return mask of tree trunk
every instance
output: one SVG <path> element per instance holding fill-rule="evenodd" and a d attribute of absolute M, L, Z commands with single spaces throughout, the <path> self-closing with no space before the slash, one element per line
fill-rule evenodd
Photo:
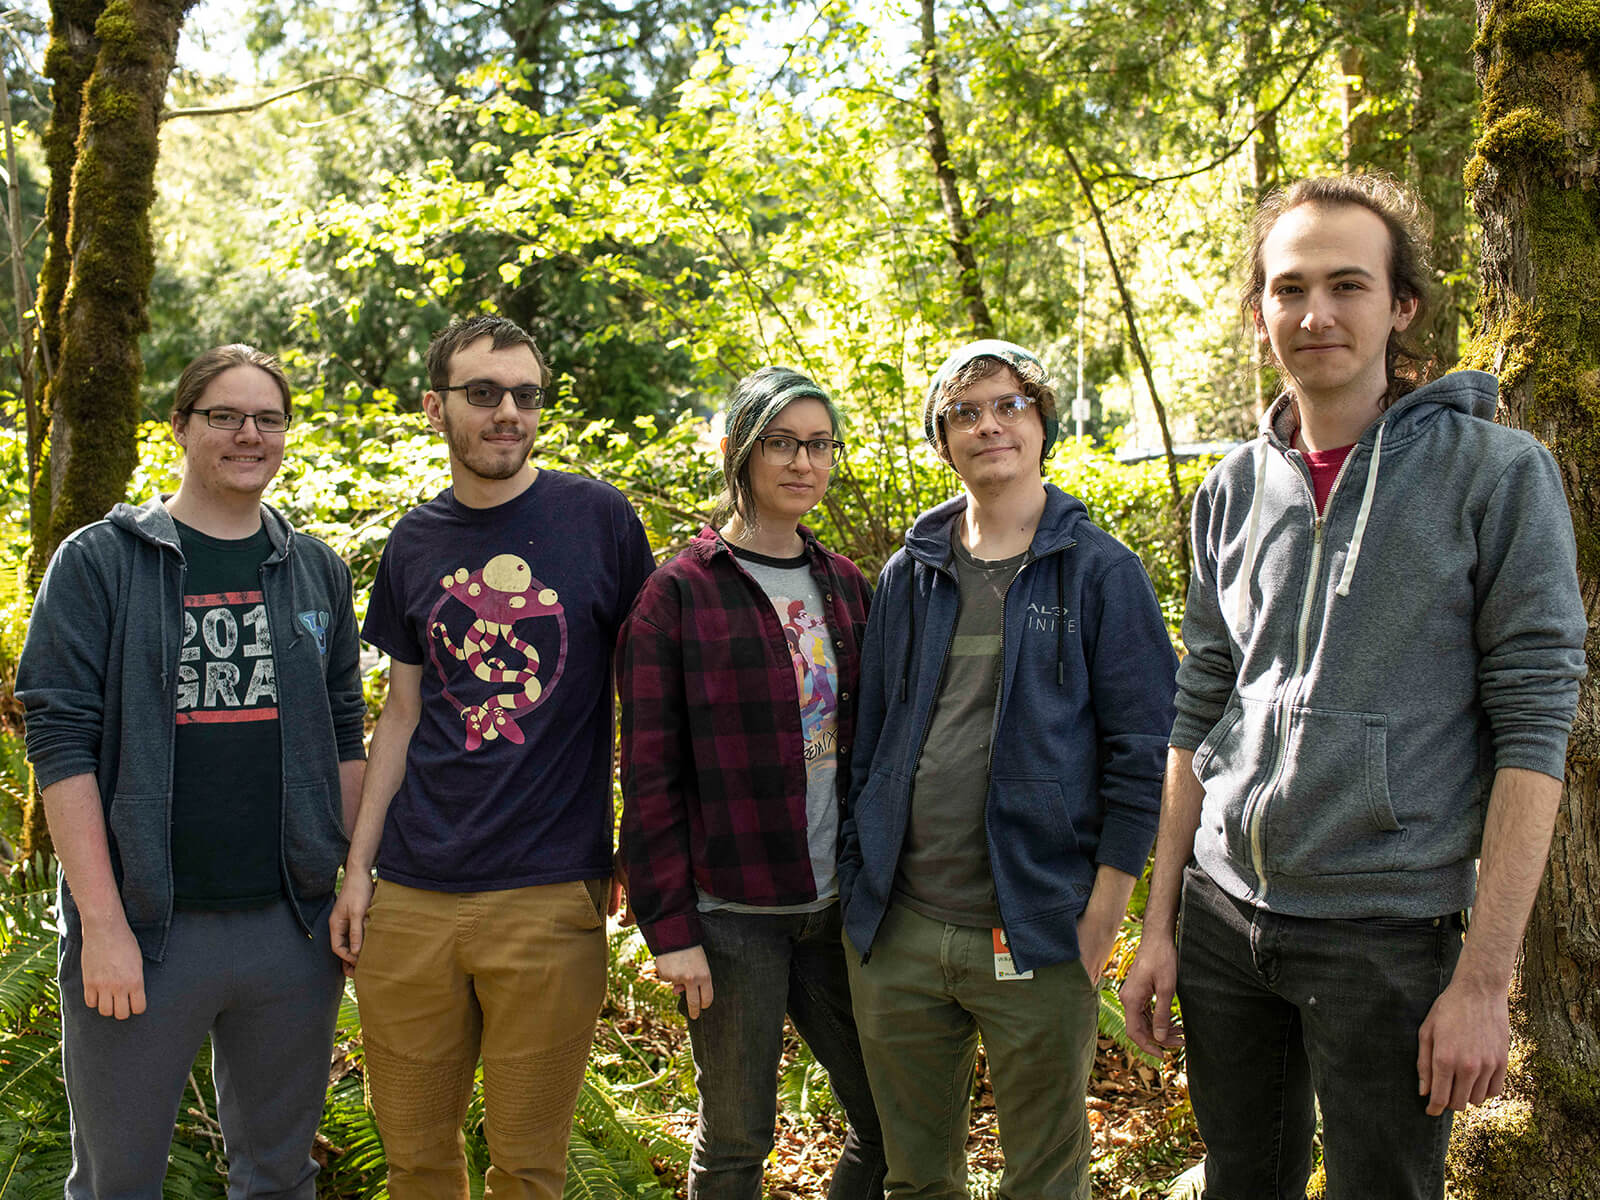
<path fill-rule="evenodd" d="M 949 230 L 948 240 L 960 270 L 960 289 L 966 305 L 971 335 L 975 338 L 993 337 L 995 332 L 993 321 L 985 300 L 979 268 L 972 246 L 972 235 L 950 159 L 940 100 L 940 85 L 937 62 L 934 0 L 921 0 L 920 49 L 923 77 L 923 109 L 925 142 L 933 164 L 935 177 Z"/>
<path fill-rule="evenodd" d="M 1574 521 L 1581 589 L 1590 620 L 1589 675 L 1581 691 L 1548 871 L 1536 902 L 1513 986 L 1513 1056 L 1504 1097 L 1459 1119 L 1449 1158 L 1454 1185 L 1466 1200 L 1593 1200 L 1600 1197 L 1600 886 L 1600 615 L 1600 205 L 1600 5 L 1593 0 L 1554 6 L 1533 0 L 1478 0 L 1477 75 L 1483 93 L 1482 136 L 1465 174 L 1483 229 L 1478 324 L 1463 361 L 1499 374 L 1504 420 L 1535 434 L 1557 456 Z"/>
<path fill-rule="evenodd" d="M 1467 200 L 1458 165 L 1471 153 L 1474 82 L 1467 68 L 1473 33 L 1465 0 L 1411 0 L 1409 135 L 1404 138 L 1406 175 L 1418 190 L 1433 217 L 1430 257 L 1438 284 L 1437 304 L 1427 328 L 1419 331 L 1442 371 L 1453 367 L 1460 354 L 1460 328 L 1476 297 L 1467 272 L 1472 263 L 1466 228 Z"/>
<path fill-rule="evenodd" d="M 43 517 L 31 526 L 30 574 L 37 580 L 60 542 L 76 528 L 100 518 L 123 494 L 135 464 L 142 364 L 137 339 L 148 327 L 148 296 L 154 268 L 149 221 L 158 144 L 157 129 L 183 17 L 196 0 L 113 0 L 98 11 L 91 38 L 82 23 L 96 8 L 95 4 L 54 3 L 50 60 L 57 109 L 51 121 L 49 218 L 59 220 L 61 193 L 69 188 L 67 229 L 59 243 L 55 225 L 40 291 L 47 341 L 56 370 L 49 391 L 49 465 L 35 485 L 48 488 Z M 23 854 L 50 847 L 41 807 L 35 795 L 24 820 Z M 81 99 L 72 156 L 65 154 L 72 99 Z M 80 83 L 83 54 L 96 42 L 92 72 Z"/>
<path fill-rule="evenodd" d="M 1374 137 L 1374 118 L 1367 107 L 1366 54 L 1361 47 L 1348 44 L 1342 48 L 1340 58 L 1341 78 L 1339 90 L 1344 161 L 1347 169 L 1353 169 L 1367 160 Z"/>
<path fill-rule="evenodd" d="M 60 361 L 61 314 L 72 262 L 68 242 L 70 186 L 76 158 L 84 88 L 92 72 L 99 47 L 93 29 L 105 7 L 105 0 L 55 0 L 51 5 L 51 35 L 44 68 L 52 80 L 52 114 L 43 138 L 51 184 L 46 194 L 45 217 L 47 244 L 39 285 L 38 302 L 43 356 L 53 366 Z M 31 530 L 48 530 L 53 492 L 48 447 L 48 434 L 53 388 L 44 388 L 38 427 L 30 430 L 28 453 Z M 36 589 L 49 557 L 39 557 L 37 540 L 29 565 L 29 584 Z"/>

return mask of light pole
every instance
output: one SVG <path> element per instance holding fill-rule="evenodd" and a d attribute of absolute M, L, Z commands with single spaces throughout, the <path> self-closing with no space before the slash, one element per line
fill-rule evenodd
<path fill-rule="evenodd" d="M 1086 271 L 1085 245 L 1080 238 L 1073 237 L 1078 249 L 1078 302 L 1076 338 L 1076 392 L 1072 407 L 1072 413 L 1075 424 L 1075 436 L 1080 439 L 1084 436 L 1084 424 L 1090 417 L 1090 407 L 1084 393 L 1084 350 Z"/>

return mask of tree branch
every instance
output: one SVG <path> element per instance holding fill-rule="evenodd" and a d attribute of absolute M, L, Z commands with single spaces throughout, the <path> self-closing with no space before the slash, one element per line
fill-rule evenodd
<path fill-rule="evenodd" d="M 1132 302 L 1100 208 L 1094 196 L 1092 186 L 1083 173 L 1069 143 L 1063 138 L 1059 146 L 1081 188 L 1100 236 L 1120 299 L 1132 346 L 1139 361 L 1162 436 L 1173 508 L 1175 538 L 1181 551 L 1182 571 L 1181 595 L 1187 595 L 1192 571 L 1187 528 L 1187 517 L 1166 410 L 1158 394 L 1151 365 L 1142 341 Z"/>
<path fill-rule="evenodd" d="M 246 113 L 256 111 L 285 98 L 326 84 L 340 82 L 355 82 L 371 90 L 384 93 L 417 105 L 434 108 L 439 106 L 409 94 L 397 91 L 362 76 L 349 73 L 335 73 L 305 81 L 270 94 L 252 102 L 212 107 L 192 107 L 164 110 L 158 119 L 163 123 L 172 119 L 188 117 L 206 117 Z"/>

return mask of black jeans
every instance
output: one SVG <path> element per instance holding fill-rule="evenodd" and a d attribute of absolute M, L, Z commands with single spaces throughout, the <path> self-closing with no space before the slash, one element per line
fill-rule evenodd
<path fill-rule="evenodd" d="M 1451 1113 L 1430 1118 L 1418 1089 L 1418 1032 L 1434 1001 L 1448 982 L 1460 952 L 1462 927 L 1455 915 L 1418 919 L 1327 920 L 1287 917 L 1260 910 L 1225 893 L 1192 863 L 1185 875 L 1179 935 L 1178 993 L 1184 1022 L 1190 1097 L 1206 1148 L 1206 1200 L 1302 1200 L 1309 1175 L 1317 1106 L 1321 1106 L 1327 1200 L 1439 1200 Z"/>
<path fill-rule="evenodd" d="M 848 1122 L 847 1137 L 829 1187 L 829 1200 L 882 1200 L 885 1168 L 881 1132 L 867 1080 L 854 1021 L 841 937 L 838 903 L 813 913 L 753 914 L 723 910 L 701 914 L 702 940 L 712 978 L 713 1003 L 689 1024 L 699 1101 L 699 1116 L 689 1175 L 690 1200 L 760 1200 L 763 1164 L 773 1145 L 784 1018 L 786 1013 L 828 1075 Z"/>

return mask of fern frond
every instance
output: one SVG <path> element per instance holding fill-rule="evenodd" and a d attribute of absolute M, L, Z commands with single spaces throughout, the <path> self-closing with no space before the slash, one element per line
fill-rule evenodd
<path fill-rule="evenodd" d="M 42 1009 L 54 1009 L 56 1005 L 55 970 L 57 953 L 54 941 L 35 936 L 13 938 L 8 944 L 0 943 L 0 1027 L 12 1028 L 23 1025 L 30 1014 Z"/>
<path fill-rule="evenodd" d="M 53 1106 L 65 1109 L 62 1093 L 59 1035 L 29 1034 L 16 1035 L 0 1034 L 0 1113 L 17 1114 L 26 1111 L 25 1106 Z"/>
<path fill-rule="evenodd" d="M 162 1190 L 162 1200 L 225 1200 L 227 1193 L 227 1180 L 220 1160 L 208 1147 L 204 1150 L 175 1139 L 170 1148 L 167 1171 Z"/>
<path fill-rule="evenodd" d="M 374 1116 L 366 1105 L 360 1077 L 352 1075 L 339 1082 L 330 1091 L 320 1132 L 335 1148 L 324 1177 L 323 1193 L 359 1197 L 363 1200 L 384 1200 L 387 1196 L 385 1154 Z"/>
<path fill-rule="evenodd" d="M 591 1141 L 612 1156 L 624 1155 L 653 1179 L 656 1161 L 671 1164 L 680 1171 L 688 1170 L 689 1146 L 666 1129 L 658 1117 L 642 1115 L 624 1108 L 618 1097 L 609 1092 L 606 1079 L 591 1071 L 585 1078 L 577 1101 L 575 1124 Z"/>
<path fill-rule="evenodd" d="M 566 1156 L 567 1171 L 562 1200 L 632 1200 L 630 1194 L 617 1179 L 607 1158 L 579 1130 L 573 1129 Z"/>
<path fill-rule="evenodd" d="M 0 1200 L 60 1200 L 71 1163 L 71 1154 L 64 1112 L 59 1127 L 41 1126 L 34 1122 L 12 1119 L 0 1119 Z"/>
<path fill-rule="evenodd" d="M 607 1002 L 610 1007 L 623 1011 L 644 1010 L 673 1024 L 682 1024 L 678 997 L 671 987 L 653 976 L 645 976 L 643 966 L 653 958 L 637 926 L 617 929 L 610 935 L 608 947 L 609 955 Z"/>
<path fill-rule="evenodd" d="M 1125 1013 L 1115 992 L 1103 989 L 1098 992 L 1099 1001 L 1098 1026 L 1100 1034 L 1111 1039 L 1119 1048 L 1140 1061 L 1154 1067 L 1160 1066 L 1161 1060 L 1136 1045 L 1127 1034 Z"/>
<path fill-rule="evenodd" d="M 642 1170 L 629 1158 L 620 1159 L 589 1139 L 582 1130 L 575 1128 L 568 1145 L 566 1182 L 562 1200 L 670 1200 L 673 1191 L 662 1186 L 651 1167 Z"/>

